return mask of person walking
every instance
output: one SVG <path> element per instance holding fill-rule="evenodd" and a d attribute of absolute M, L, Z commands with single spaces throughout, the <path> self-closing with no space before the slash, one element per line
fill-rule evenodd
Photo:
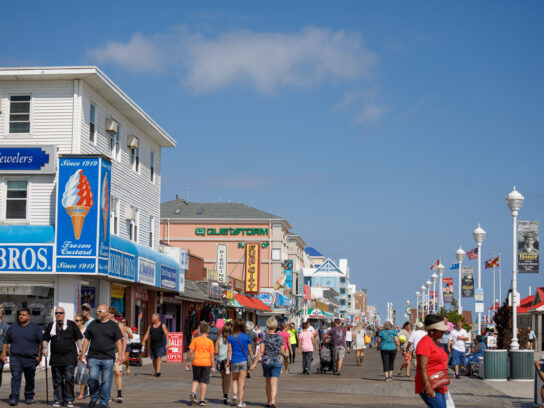
<path fill-rule="evenodd" d="M 328 334 L 331 338 L 334 349 L 333 351 L 334 355 L 333 359 L 335 363 L 334 370 L 334 374 L 341 375 L 341 371 L 343 363 L 343 360 L 345 357 L 346 337 L 345 330 L 340 324 L 340 319 L 336 318 L 334 321 L 334 327 L 328 330 Z"/>
<path fill-rule="evenodd" d="M 78 396 L 76 398 L 77 400 L 81 400 L 84 398 L 89 396 L 88 387 L 88 380 L 85 382 L 80 384 L 80 392 Z M 83 316 L 80 314 L 74 316 L 74 321 L 81 333 L 83 338 L 85 330 L 86 330 L 85 326 L 82 324 L 84 323 Z M 78 355 L 82 354 L 81 353 L 82 347 L 82 343 L 79 345 L 77 342 L 76 344 L 78 347 Z M 88 379 L 88 376 L 85 377 Z M 75 395 L 75 391 L 74 389 L 74 393 Z"/>
<path fill-rule="evenodd" d="M 98 317 L 86 329 L 84 335 L 84 340 L 80 360 L 88 366 L 90 374 L 89 383 L 91 401 L 88 408 L 94 408 L 98 400 L 101 408 L 107 408 L 110 397 L 113 375 L 114 361 L 121 365 L 124 360 L 123 337 L 119 325 L 110 319 L 107 306 L 103 304 L 98 306 L 97 311 Z"/>
<path fill-rule="evenodd" d="M 439 341 L 442 336 L 449 329 L 440 315 L 430 314 L 425 317 L 425 329 L 427 333 L 418 343 L 416 353 L 418 362 L 415 379 L 415 393 L 420 395 L 427 407 L 440 408 L 446 408 L 446 398 L 447 386 L 433 388 L 430 377 L 436 373 L 443 372 L 447 375 L 447 366 L 448 358 L 447 354 L 440 345 Z"/>
<path fill-rule="evenodd" d="M 467 365 L 466 352 L 466 341 L 469 341 L 468 333 L 463 327 L 463 323 L 460 319 L 456 324 L 456 328 L 452 330 L 450 334 L 449 345 L 449 350 L 452 356 L 452 365 L 454 366 L 455 376 L 456 379 L 460 379 L 459 368 Z"/>
<path fill-rule="evenodd" d="M 126 317 L 121 317 L 120 324 L 124 327 L 126 334 L 125 339 L 126 337 L 125 359 L 124 364 L 127 375 L 130 375 L 131 373 L 129 361 L 129 358 L 131 343 L 134 337 L 134 334 L 132 330 L 128 325 Z"/>
<path fill-rule="evenodd" d="M 226 366 L 228 351 L 228 336 L 232 333 L 232 329 L 230 325 L 224 325 L 221 330 L 221 333 L 215 344 L 215 350 L 217 369 L 220 372 L 222 380 L 223 402 L 226 406 L 228 403 L 228 394 L 231 383 L 232 376 L 230 370 L 231 369 L 227 370 Z"/>
<path fill-rule="evenodd" d="M 0 354 L 3 347 L 4 341 L 5 343 L 5 338 L 9 325 L 5 322 L 3 320 L 4 310 L 0 308 Z M 2 384 L 2 376 L 3 368 L 4 364 L 0 358 L 0 388 Z"/>
<path fill-rule="evenodd" d="M 44 357 L 48 355 L 47 347 L 50 342 L 51 355 L 50 364 L 52 373 L 54 393 L 53 394 L 54 398 L 53 407 L 60 407 L 64 405 L 69 408 L 73 408 L 74 396 L 74 373 L 78 358 L 78 348 L 81 349 L 83 336 L 80 330 L 74 321 L 66 319 L 64 308 L 58 306 L 55 310 L 55 321 L 51 323 L 47 326 L 43 335 L 42 346 Z"/>
<path fill-rule="evenodd" d="M 311 365 L 314 351 L 317 347 L 315 340 L 315 336 L 309 331 L 310 323 L 307 321 L 303 323 L 303 331 L 299 334 L 300 353 L 302 353 L 303 360 L 302 363 L 303 374 L 310 375 Z"/>
<path fill-rule="evenodd" d="M 215 344 L 219 336 L 219 330 L 216 325 L 216 321 L 214 320 L 213 320 L 209 323 L 208 328 L 208 338 Z"/>
<path fill-rule="evenodd" d="M 283 356 L 284 370 L 285 374 L 289 373 L 288 367 L 289 369 L 290 356 L 292 352 L 291 347 L 290 339 L 290 335 L 287 331 L 288 327 L 287 323 L 283 322 L 280 326 L 280 331 L 278 334 L 282 337 L 284 341 L 285 351 Z"/>
<path fill-rule="evenodd" d="M 536 335 L 534 331 L 531 327 L 528 327 L 529 334 L 528 338 L 529 336 L 528 342 L 529 340 L 529 348 L 530 350 L 534 350 L 535 348 L 536 339 Z"/>
<path fill-rule="evenodd" d="M 415 368 L 417 365 L 416 350 L 419 342 L 423 337 L 427 335 L 424 329 L 425 326 L 422 322 L 418 321 L 415 326 L 415 330 L 413 330 L 408 341 L 408 345 L 407 346 L 408 350 L 412 350 L 412 360 Z"/>
<path fill-rule="evenodd" d="M 275 333 L 278 325 L 276 318 L 270 317 L 266 322 L 268 333 L 264 335 L 257 355 L 249 369 L 250 371 L 254 370 L 259 360 L 262 359 L 263 374 L 266 384 L 267 403 L 265 405 L 266 408 L 276 408 L 275 402 L 278 389 L 278 379 L 281 373 L 282 365 L 282 356 L 285 352 L 285 346 L 283 338 Z"/>
<path fill-rule="evenodd" d="M 253 355 L 253 351 L 250 338 L 246 333 L 246 326 L 243 319 L 238 318 L 234 321 L 233 330 L 233 334 L 229 335 L 228 340 L 228 347 L 226 368 L 230 368 L 232 375 L 232 384 L 233 394 L 232 405 L 239 407 L 247 406 L 243 400 L 244 396 L 244 387 L 248 369 L 248 357 Z"/>
<path fill-rule="evenodd" d="M 382 360 L 383 370 L 386 383 L 392 380 L 394 368 L 394 363 L 399 343 L 398 334 L 397 330 L 394 330 L 391 321 L 386 321 L 378 337 L 377 350 L 380 352 Z"/>
<path fill-rule="evenodd" d="M 298 333 L 295 327 L 295 326 L 294 322 L 290 323 L 287 332 L 289 335 L 289 339 L 291 350 L 290 360 L 290 364 L 294 364 L 295 360 L 296 350 L 298 346 Z"/>
<path fill-rule="evenodd" d="M 81 307 L 81 314 L 83 318 L 83 324 L 86 329 L 94 320 L 92 316 L 91 318 L 91 311 L 92 309 L 90 304 L 88 303 L 84 303 Z"/>
<path fill-rule="evenodd" d="M 9 345 L 10 356 L 11 386 L 11 393 L 9 397 L 9 405 L 14 406 L 18 404 L 23 373 L 25 378 L 25 384 L 24 395 L 26 404 L 32 404 L 35 393 L 35 371 L 41 360 L 42 352 L 42 331 L 38 325 L 30 321 L 31 319 L 30 310 L 26 308 L 22 308 L 18 312 L 16 324 L 12 324 L 7 330 L 2 348 L 2 354 L 0 358 L 4 365 L 7 359 L 7 350 Z"/>
<path fill-rule="evenodd" d="M 365 356 L 364 351 L 367 347 L 365 340 L 365 336 L 366 332 L 363 327 L 359 323 L 353 332 L 353 348 L 356 354 L 356 365 L 359 366 L 363 365 L 364 358 Z"/>
<path fill-rule="evenodd" d="M 200 384 L 200 400 L 198 403 L 199 406 L 206 406 L 205 397 L 210 378 L 211 372 L 215 372 L 215 348 L 213 343 L 208 337 L 208 325 L 205 321 L 199 324 L 200 335 L 194 338 L 189 347 L 186 366 L 188 370 L 191 368 L 191 360 L 192 358 L 193 377 L 191 389 L 190 398 L 192 405 L 197 405 L 197 400 L 196 393 Z"/>
<path fill-rule="evenodd" d="M 161 375 L 161 371 L 162 357 L 164 354 L 165 342 L 167 350 L 169 347 L 168 330 L 164 324 L 160 320 L 160 316 L 157 312 L 152 315 L 152 321 L 147 330 L 142 341 L 142 345 L 145 347 L 147 340 L 150 339 L 150 358 L 152 359 L 154 371 L 153 376 L 158 377 Z M 193 339 L 199 336 L 193 336 Z"/>
<path fill-rule="evenodd" d="M 402 370 L 405 369 L 405 376 L 410 378 L 410 370 L 412 355 L 412 351 L 408 347 L 410 337 L 412 333 L 412 324 L 409 322 L 405 322 L 402 327 L 398 335 L 400 346 L 400 350 L 404 359 L 402 366 L 399 369 L 398 375 L 401 376 L 402 374 Z"/>
<path fill-rule="evenodd" d="M 351 326 L 350 328 L 349 324 L 346 328 L 346 344 L 347 352 L 350 353 L 353 339 L 353 334 L 351 330 Z"/>
<path fill-rule="evenodd" d="M 126 357 L 126 352 L 128 344 L 128 338 L 126 325 L 122 323 L 120 314 L 114 306 L 110 306 L 108 315 L 111 321 L 118 325 L 122 335 L 122 346 L 123 362 Z M 121 403 L 123 402 L 122 390 L 123 370 L 123 363 L 118 362 L 117 353 L 115 356 L 114 365 L 113 369 L 115 378 L 115 382 L 117 389 L 117 396 L 115 399 L 116 402 Z"/>

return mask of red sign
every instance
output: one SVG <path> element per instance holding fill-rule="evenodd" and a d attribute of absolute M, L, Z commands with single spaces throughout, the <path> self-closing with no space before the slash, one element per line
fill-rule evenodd
<path fill-rule="evenodd" d="M 309 285 L 304 285 L 304 293 L 303 300 L 311 300 L 311 289 Z"/>
<path fill-rule="evenodd" d="M 169 347 L 167 350 L 167 363 L 183 363 L 183 332 L 170 332 L 168 336 L 169 340 Z"/>

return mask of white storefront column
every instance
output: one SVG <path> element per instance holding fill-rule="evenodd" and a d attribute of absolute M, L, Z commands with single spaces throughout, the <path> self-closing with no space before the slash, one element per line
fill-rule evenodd
<path fill-rule="evenodd" d="M 56 280 L 54 300 L 54 307 L 63 307 L 65 311 L 65 315 L 67 319 L 73 320 L 78 311 L 78 304 L 80 297 L 81 285 L 79 276 L 69 275 L 57 275 Z"/>
<path fill-rule="evenodd" d="M 111 285 L 109 280 L 100 280 L 99 295 L 98 302 L 97 306 L 101 304 L 105 304 L 109 307 L 111 304 Z"/>

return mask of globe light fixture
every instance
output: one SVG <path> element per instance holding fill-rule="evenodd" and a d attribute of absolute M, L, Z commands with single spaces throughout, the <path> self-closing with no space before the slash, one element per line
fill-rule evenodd
<path fill-rule="evenodd" d="M 458 278 L 458 311 L 462 316 L 462 300 L 461 302 L 462 296 L 461 283 L 462 265 L 464 258 L 466 254 L 464 250 L 460 246 L 458 250 L 457 250 L 455 254 L 458 262 L 459 271 Z"/>

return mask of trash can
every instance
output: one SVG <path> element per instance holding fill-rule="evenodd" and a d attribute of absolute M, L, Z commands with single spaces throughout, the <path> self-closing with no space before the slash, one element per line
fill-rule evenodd
<path fill-rule="evenodd" d="M 510 353 L 510 380 L 525 381 L 533 381 L 534 377 L 534 350 L 511 350 Z"/>
<path fill-rule="evenodd" d="M 534 403 L 536 406 L 540 406 L 544 403 L 542 399 L 540 390 L 544 383 L 540 378 L 535 369 L 534 371 L 535 375 L 534 388 Z M 539 360 L 541 367 L 544 367 L 544 359 L 540 359 L 542 360 Z"/>
<path fill-rule="evenodd" d="M 485 349 L 484 352 L 484 380 L 491 381 L 503 381 L 507 380 L 507 373 L 508 369 L 507 358 L 507 350 L 489 350 Z"/>

